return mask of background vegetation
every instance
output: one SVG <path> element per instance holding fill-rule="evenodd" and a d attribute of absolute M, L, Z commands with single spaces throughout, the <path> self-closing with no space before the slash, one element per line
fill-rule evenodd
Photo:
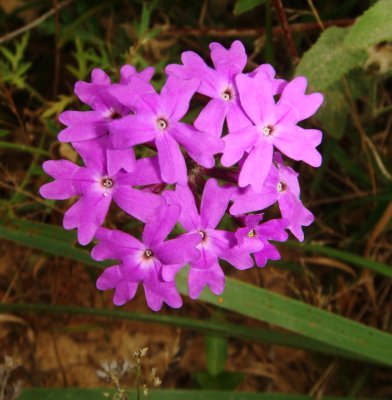
<path fill-rule="evenodd" d="M 0 399 L 16 398 L 23 381 L 22 399 L 101 399 L 105 390 L 85 388 L 111 386 L 97 379 L 96 372 L 102 359 L 116 359 L 120 364 L 110 366 L 112 372 L 120 374 L 122 359 L 133 359 L 133 352 L 146 346 L 150 350 L 144 358 L 142 382 L 148 382 L 150 369 L 157 366 L 164 390 L 150 391 L 150 399 L 221 399 L 390 398 L 392 394 L 391 286 L 392 234 L 392 137 L 391 132 L 392 2 L 388 0 L 370 1 L 341 0 L 319 1 L 283 0 L 253 0 L 153 1 L 107 0 L 2 0 L 0 7 L 0 333 Z M 221 298 L 204 291 L 199 302 L 186 301 L 183 309 L 155 314 L 147 310 L 142 296 L 119 310 L 113 309 L 110 293 L 100 294 L 93 285 L 101 266 L 92 261 L 87 251 L 75 244 L 75 234 L 61 229 L 62 214 L 70 205 L 41 199 L 37 190 L 47 179 L 40 166 L 45 159 L 77 158 L 71 146 L 58 143 L 55 137 L 61 128 L 56 116 L 65 109 L 81 107 L 72 91 L 76 80 L 88 80 L 92 68 L 101 67 L 117 79 L 120 66 L 129 62 L 137 67 L 156 66 L 155 87 L 162 86 L 164 65 L 179 61 L 182 50 L 195 50 L 208 60 L 208 44 L 213 40 L 228 45 L 237 38 L 243 41 L 249 53 L 248 70 L 264 62 L 272 63 L 280 76 L 289 79 L 299 74 L 308 76 L 311 89 L 325 93 L 325 104 L 310 124 L 326 132 L 321 149 L 325 161 L 317 171 L 300 164 L 303 203 L 318 217 L 312 227 L 306 229 L 305 244 L 291 241 L 281 247 L 283 258 L 262 270 L 236 271 L 227 266 L 228 284 Z M 108 225 L 126 229 L 136 229 L 122 213 L 113 210 Z M 119 387 L 135 387 L 135 374 L 124 374 L 117 390 L 106 395 L 120 397 Z M 182 293 L 186 294 L 185 271 L 177 282 Z"/>

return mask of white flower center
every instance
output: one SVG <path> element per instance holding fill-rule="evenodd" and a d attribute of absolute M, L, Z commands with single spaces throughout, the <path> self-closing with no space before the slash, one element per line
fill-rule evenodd
<path fill-rule="evenodd" d="M 111 178 L 105 177 L 107 178 L 103 178 L 101 183 L 102 185 L 105 190 L 103 194 L 105 197 L 108 196 L 114 184 L 113 180 Z"/>
<path fill-rule="evenodd" d="M 262 131 L 264 136 L 266 136 L 266 137 L 271 135 L 272 132 L 272 128 L 268 126 L 264 126 L 266 127 L 263 127 Z"/>
<path fill-rule="evenodd" d="M 287 189 L 287 185 L 283 182 L 279 182 L 277 185 L 277 189 L 279 192 L 283 192 Z"/>
<path fill-rule="evenodd" d="M 223 93 L 222 91 L 221 96 L 223 100 L 228 101 L 232 99 L 233 97 L 233 93 L 231 89 L 229 88 L 227 88 Z"/>
<path fill-rule="evenodd" d="M 161 118 L 159 118 L 159 120 L 158 118 L 156 124 L 158 128 L 158 129 L 163 130 L 167 129 L 168 123 L 165 119 Z"/>
<path fill-rule="evenodd" d="M 144 251 L 144 254 L 145 258 L 151 258 L 153 256 L 153 252 L 150 250 L 148 249 Z"/>
<path fill-rule="evenodd" d="M 253 229 L 249 231 L 247 235 L 250 239 L 251 238 L 257 235 L 256 234 L 256 233 L 254 229 Z"/>

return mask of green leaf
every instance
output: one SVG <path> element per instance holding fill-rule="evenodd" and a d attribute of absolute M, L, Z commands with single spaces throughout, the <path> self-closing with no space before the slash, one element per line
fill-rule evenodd
<path fill-rule="evenodd" d="M 344 45 L 353 49 L 365 49 L 380 42 L 392 40 L 392 4 L 390 0 L 380 0 L 373 6 L 366 11 L 362 16 L 358 18 L 355 24 L 351 28 L 344 40 Z"/>
<path fill-rule="evenodd" d="M 260 5 L 266 3 L 267 0 L 237 0 L 233 11 L 234 15 L 239 15 L 246 12 L 251 10 Z"/>
<path fill-rule="evenodd" d="M 256 393 L 221 391 L 187 390 L 179 390 L 167 389 L 165 390 L 150 390 L 148 393 L 148 400 L 310 400 L 313 398 L 305 395 L 296 395 L 273 393 Z M 96 388 L 92 389 L 66 388 L 36 388 L 23 390 L 18 400 L 102 400 L 108 397 L 103 396 L 104 393 L 114 394 L 113 389 L 100 389 Z M 323 400 L 354 400 L 357 398 L 351 397 L 335 397 L 323 396 Z M 369 400 L 371 399 L 361 398 L 363 400 Z M 136 393 L 131 392 L 132 396 Z M 372 400 L 378 400 L 373 397 Z"/>
<path fill-rule="evenodd" d="M 225 371 L 216 376 L 213 376 L 207 372 L 196 372 L 194 375 L 195 380 L 201 389 L 206 390 L 233 390 L 244 380 L 244 375 L 240 373 Z"/>
<path fill-rule="evenodd" d="M 331 136 L 338 139 L 342 137 L 346 129 L 346 125 L 350 110 L 349 106 L 343 92 L 340 87 L 340 85 L 334 85 L 324 92 L 324 101 L 320 109 L 317 114 L 317 118 L 322 125 L 322 128 Z"/>
<path fill-rule="evenodd" d="M 280 327 L 301 335 L 315 342 L 320 342 L 344 352 L 348 352 L 360 358 L 387 365 L 392 365 L 392 335 L 345 318 L 264 289 L 227 277 L 225 291 L 222 296 L 215 296 L 205 289 L 201 294 L 200 299 L 219 307 Z M 88 264 L 97 265 L 88 254 L 81 256 L 81 250 L 70 246 L 69 242 L 60 243 L 59 238 L 69 234 L 72 232 L 59 233 L 60 228 L 55 229 L 49 228 L 45 230 L 45 235 L 41 234 L 39 230 L 30 229 L 27 233 L 22 229 L 21 221 L 5 224 L 0 224 L 0 236 L 53 254 L 58 254 L 73 259 L 81 259 Z M 187 294 L 187 269 L 183 269 L 178 275 L 177 283 L 181 293 Z M 14 228 L 16 224 L 20 229 Z M 36 225 L 30 222 L 32 226 Z"/>
<path fill-rule="evenodd" d="M 343 44 L 343 40 L 348 32 L 349 28 L 330 27 L 323 32 L 317 41 L 303 56 L 296 70 L 296 75 L 302 75 L 308 77 L 309 85 L 315 90 L 319 90 L 323 91 L 328 89 L 336 82 L 340 81 L 349 71 L 358 66 L 362 66 L 366 60 L 367 56 L 366 52 L 361 50 L 351 50 L 346 48 Z"/>
<path fill-rule="evenodd" d="M 286 242 L 286 245 L 293 247 L 298 247 L 311 252 L 325 255 L 357 266 L 371 270 L 387 277 L 392 278 L 392 266 L 387 265 L 382 263 L 347 252 L 341 250 L 328 247 L 323 245 L 313 244 L 305 244 L 290 240 Z"/>
<path fill-rule="evenodd" d="M 205 339 L 206 344 L 207 364 L 207 370 L 210 375 L 215 376 L 219 375 L 220 373 L 224 371 L 227 358 L 228 344 L 227 338 L 219 336 L 213 335 L 207 335 Z"/>

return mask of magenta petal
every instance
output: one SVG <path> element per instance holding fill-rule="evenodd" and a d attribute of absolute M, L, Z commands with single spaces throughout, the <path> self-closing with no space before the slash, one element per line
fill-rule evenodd
<path fill-rule="evenodd" d="M 181 208 L 181 213 L 179 221 L 186 231 L 191 231 L 196 229 L 200 227 L 200 217 L 197 210 L 194 196 L 192 192 L 188 186 L 183 186 L 177 185 L 176 189 L 175 191 L 167 190 L 163 192 L 163 197 L 167 200 L 168 204 L 178 204 Z"/>
<path fill-rule="evenodd" d="M 184 80 L 193 79 L 197 79 L 201 81 L 201 84 L 197 91 L 209 97 L 216 97 L 219 89 L 219 84 L 218 80 L 219 74 L 211 68 L 207 66 L 203 59 L 197 54 L 191 51 L 183 52 L 181 58 L 183 65 L 172 64 L 167 66 L 165 70 L 166 74 L 170 76 L 173 75 Z"/>
<path fill-rule="evenodd" d="M 244 74 L 241 74 L 236 77 L 236 81 L 241 104 L 246 113 L 256 126 L 257 125 L 263 123 L 269 123 L 274 119 L 275 109 L 275 104 L 271 80 L 268 76 L 264 76 L 261 72 L 253 78 L 252 78 Z"/>
<path fill-rule="evenodd" d="M 106 72 L 101 69 L 97 68 L 94 68 L 91 73 L 91 82 L 98 85 L 108 86 L 111 82 L 110 78 L 106 73 Z"/>
<path fill-rule="evenodd" d="M 171 132 L 171 133 L 178 143 L 182 145 L 188 153 L 190 157 L 198 163 L 206 168 L 212 168 L 215 164 L 214 154 L 222 152 L 224 147 L 224 143 L 220 138 L 208 133 L 200 131 L 189 125 L 178 122 Z"/>
<path fill-rule="evenodd" d="M 237 97 L 236 99 L 229 104 L 228 111 L 226 116 L 227 120 L 227 124 L 229 132 L 235 132 L 243 129 L 252 125 L 252 123 L 249 118 L 248 118 L 239 101 Z"/>
<path fill-rule="evenodd" d="M 226 49 L 219 43 L 214 42 L 210 44 L 211 58 L 215 67 L 217 71 L 222 72 L 226 74 L 229 79 L 234 75 L 239 73 L 243 70 L 245 66 L 247 61 L 247 57 L 245 49 L 243 45 L 240 41 L 237 40 L 233 42 L 228 50 Z"/>
<path fill-rule="evenodd" d="M 202 228 L 208 228 L 212 229 L 216 227 L 222 218 L 227 208 L 233 193 L 233 187 L 220 187 L 218 183 L 215 179 L 209 179 L 206 184 L 204 190 L 200 208 L 201 224 Z"/>
<path fill-rule="evenodd" d="M 303 241 L 304 237 L 302 226 L 308 226 L 314 221 L 314 217 L 312 213 L 304 207 L 301 201 L 291 193 L 288 191 L 279 198 L 279 207 L 281 211 L 282 217 L 289 222 L 288 228 L 299 241 Z"/>
<path fill-rule="evenodd" d="M 215 231 L 210 232 L 211 244 L 215 247 L 218 257 L 224 259 L 236 268 L 242 270 L 250 268 L 253 266 L 254 262 L 250 255 L 248 250 L 238 246 L 236 241 L 235 234 L 232 232 L 217 230 L 213 230 Z"/>
<path fill-rule="evenodd" d="M 184 267 L 184 263 L 179 263 L 181 264 L 166 264 L 162 265 L 162 279 L 166 282 L 170 282 L 174 280 L 178 272 Z"/>
<path fill-rule="evenodd" d="M 93 194 L 85 195 L 78 200 L 64 215 L 63 225 L 65 229 L 69 229 L 78 228 L 78 240 L 80 244 L 85 245 L 91 242 L 97 230 L 103 223 L 109 208 L 111 200 L 110 196 L 106 197 L 101 194 L 103 193 L 95 193 Z"/>
<path fill-rule="evenodd" d="M 80 125 L 72 125 L 62 130 L 58 135 L 58 140 L 61 142 L 74 142 L 88 140 L 97 138 L 103 136 L 107 132 L 107 128 L 105 124 L 101 121 L 94 124 L 89 124 L 85 122 Z"/>
<path fill-rule="evenodd" d="M 131 187 L 123 185 L 116 185 L 113 191 L 113 199 L 117 205 L 127 213 L 144 222 L 150 219 L 154 214 L 156 209 L 160 207 L 163 203 L 163 199 L 159 195 L 135 189 Z"/>
<path fill-rule="evenodd" d="M 181 119 L 185 115 L 189 108 L 190 101 L 200 84 L 199 80 L 195 79 L 192 79 L 184 81 L 174 76 L 169 76 L 160 93 L 160 102 L 162 110 L 169 119 L 177 121 Z"/>
<path fill-rule="evenodd" d="M 216 256 L 208 263 L 208 267 L 202 269 L 200 268 L 196 268 L 192 266 L 189 272 L 188 282 L 189 290 L 189 296 L 193 299 L 197 299 L 204 288 L 204 287 L 208 286 L 214 295 L 219 295 L 223 293 L 225 284 L 225 277 L 221 267 L 218 262 Z"/>
<path fill-rule="evenodd" d="M 130 235 L 118 230 L 111 230 L 104 228 L 99 228 L 96 233 L 95 237 L 100 241 L 93 249 L 91 255 L 94 260 L 101 261 L 108 259 L 123 259 L 131 253 L 133 253 L 144 248 L 143 244 L 137 239 Z"/>
<path fill-rule="evenodd" d="M 281 257 L 279 252 L 275 246 L 265 241 L 263 249 L 260 251 L 255 253 L 254 256 L 256 262 L 256 266 L 259 267 L 264 267 L 266 264 L 268 260 L 279 260 Z"/>
<path fill-rule="evenodd" d="M 76 142 L 72 145 L 81 157 L 86 167 L 91 170 L 97 171 L 102 176 L 107 174 L 107 154 L 106 150 L 107 146 L 107 137 L 99 137 L 101 138 L 93 139 L 86 141 Z"/>
<path fill-rule="evenodd" d="M 264 182 L 272 166 L 273 152 L 273 144 L 267 139 L 262 139 L 252 150 L 246 159 L 243 165 L 240 173 L 238 182 L 240 187 L 245 187 L 250 184 L 252 188 L 255 192 L 261 192 L 263 187 Z"/>
<path fill-rule="evenodd" d="M 160 183 L 162 183 L 162 179 L 160 173 L 158 159 L 155 155 L 155 157 L 148 157 L 137 160 L 135 164 L 135 169 L 131 173 L 127 174 L 120 174 L 117 179 L 120 184 L 135 186 L 142 186 Z"/>
<path fill-rule="evenodd" d="M 155 210 L 155 215 L 145 225 L 142 237 L 143 242 L 148 246 L 155 248 L 161 244 L 171 231 L 175 225 L 180 215 L 181 211 L 180 206 L 176 205 L 167 205 L 164 201 L 161 207 Z"/>
<path fill-rule="evenodd" d="M 156 133 L 154 122 L 152 118 L 148 118 L 144 115 L 131 115 L 111 122 L 110 127 L 110 142 L 114 149 L 127 149 L 133 146 L 154 140 Z"/>
<path fill-rule="evenodd" d="M 63 200 L 68 199 L 76 195 L 80 194 L 78 190 L 74 186 L 72 180 L 59 180 L 45 184 L 40 188 L 39 192 L 42 197 L 48 199 L 59 200 Z"/>
<path fill-rule="evenodd" d="M 281 242 L 285 242 L 288 238 L 288 233 L 284 230 L 287 228 L 289 221 L 282 219 L 272 219 L 256 227 L 255 229 L 258 235 L 263 238 L 269 240 L 273 240 Z"/>
<path fill-rule="evenodd" d="M 264 209 L 276 202 L 279 196 L 277 188 L 279 181 L 279 173 L 277 168 L 273 165 L 265 181 L 262 189 L 260 193 L 255 192 L 250 186 L 245 189 L 239 189 L 233 193 L 233 199 L 234 203 L 230 209 L 230 213 L 233 215 L 237 215 Z"/>
<path fill-rule="evenodd" d="M 140 75 L 135 75 L 129 78 L 129 83 L 125 85 L 123 84 L 115 84 L 110 87 L 109 92 L 117 101 L 125 106 L 129 109 L 137 112 L 139 108 L 139 104 L 144 96 L 155 92 L 153 86 L 145 80 L 140 78 Z"/>
<path fill-rule="evenodd" d="M 50 176 L 56 179 L 72 179 L 73 175 L 81 168 L 79 166 L 67 160 L 49 160 L 44 162 L 42 166 L 44 171 Z"/>
<path fill-rule="evenodd" d="M 123 305 L 134 298 L 138 287 L 138 283 L 131 282 L 127 281 L 121 281 L 116 287 L 115 293 L 113 299 L 113 303 L 117 306 L 121 306 Z"/>
<path fill-rule="evenodd" d="M 321 105 L 323 101 L 323 97 L 321 93 L 314 93 L 307 95 L 305 93 L 307 85 L 307 81 L 305 77 L 299 77 L 295 78 L 285 86 L 278 103 L 288 106 L 291 111 L 295 116 L 296 122 L 306 119 L 315 114 L 318 109 Z"/>
<path fill-rule="evenodd" d="M 227 113 L 228 107 L 228 103 L 222 99 L 216 98 L 209 101 L 209 102 L 202 110 L 195 121 L 194 125 L 198 130 L 202 131 L 207 132 L 217 137 L 221 137 L 223 128 L 224 121 Z"/>
<path fill-rule="evenodd" d="M 96 287 L 100 290 L 109 290 L 115 288 L 117 284 L 121 279 L 122 278 L 120 266 L 116 265 L 115 265 L 105 269 L 98 279 L 97 278 Z"/>
<path fill-rule="evenodd" d="M 157 147 L 159 163 L 161 171 L 161 175 L 164 182 L 169 183 L 176 183 L 185 184 L 187 181 L 187 171 L 185 161 L 178 144 L 171 136 L 169 133 L 160 133 L 157 134 L 155 141 Z"/>
<path fill-rule="evenodd" d="M 222 165 L 228 167 L 233 165 L 240 160 L 243 156 L 246 150 L 253 147 L 257 140 L 259 135 L 255 127 L 254 126 L 250 126 L 239 131 L 226 135 L 223 139 L 225 143 L 225 146 L 221 160 Z"/>
<path fill-rule="evenodd" d="M 162 308 L 163 302 L 164 302 L 173 308 L 179 308 L 183 305 L 182 300 L 177 290 L 174 282 L 166 282 L 156 279 L 143 283 L 145 294 L 148 306 L 154 311 L 158 311 Z"/>
<path fill-rule="evenodd" d="M 106 149 L 107 155 L 107 170 L 109 176 L 113 176 L 119 172 L 121 168 L 122 168 L 128 172 L 132 172 L 135 168 L 136 162 L 135 154 L 132 148 L 119 150 L 113 149 Z"/>
<path fill-rule="evenodd" d="M 184 234 L 163 243 L 157 248 L 155 250 L 156 255 L 159 260 L 164 264 L 184 264 L 199 258 L 200 254 L 199 250 L 196 249 L 196 247 L 201 241 L 201 237 L 199 233 L 195 233 L 193 234 Z"/>
<path fill-rule="evenodd" d="M 316 167 L 320 166 L 322 159 L 320 153 L 314 148 L 321 142 L 321 132 L 317 130 L 310 130 L 309 139 L 307 136 L 307 130 L 294 125 L 289 126 L 279 125 L 273 135 L 273 143 L 280 151 L 289 157 L 297 161 L 301 160 L 304 161 L 310 165 Z"/>

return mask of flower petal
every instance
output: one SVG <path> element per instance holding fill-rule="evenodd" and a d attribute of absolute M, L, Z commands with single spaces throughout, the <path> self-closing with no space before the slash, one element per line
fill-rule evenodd
<path fill-rule="evenodd" d="M 242 158 L 246 150 L 253 147 L 257 140 L 259 135 L 254 126 L 250 126 L 239 131 L 226 135 L 223 139 L 225 146 L 221 160 L 222 165 L 226 167 L 232 166 Z"/>
<path fill-rule="evenodd" d="M 194 123 L 194 125 L 198 130 L 202 131 L 207 132 L 217 137 L 221 137 L 223 128 L 224 121 L 228 110 L 228 106 L 227 102 L 219 98 L 215 98 L 210 100 L 207 104 L 201 111 Z"/>
<path fill-rule="evenodd" d="M 187 181 L 187 171 L 185 161 L 178 144 L 171 136 L 169 133 L 160 133 L 157 134 L 155 141 L 158 152 L 158 156 L 161 173 L 162 178 L 164 182 L 173 184 L 176 183 L 185 184 Z"/>
<path fill-rule="evenodd" d="M 205 185 L 200 208 L 201 224 L 202 228 L 208 228 L 212 229 L 216 227 L 222 218 L 227 208 L 232 196 L 233 192 L 233 188 L 226 186 L 221 187 L 215 179 L 209 179 Z"/>
<path fill-rule="evenodd" d="M 151 219 L 145 225 L 142 237 L 142 241 L 149 247 L 153 249 L 162 244 L 165 239 L 169 234 L 174 227 L 181 213 L 181 209 L 179 205 L 167 205 L 166 202 L 162 202 L 162 206 L 155 210 L 155 212 Z"/>
<path fill-rule="evenodd" d="M 223 151 L 224 143 L 220 138 L 208 133 L 200 131 L 189 125 L 178 122 L 171 132 L 171 133 L 178 143 L 182 145 L 188 153 L 190 157 L 198 163 L 206 168 L 211 168 L 215 166 L 215 162 L 214 155 Z"/>
<path fill-rule="evenodd" d="M 245 49 L 242 43 L 238 39 L 231 44 L 229 49 L 224 48 L 220 43 L 213 42 L 209 46 L 211 53 L 211 58 L 216 69 L 218 71 L 226 74 L 228 78 L 230 78 L 239 73 L 243 71 L 247 61 L 247 57 Z"/>
<path fill-rule="evenodd" d="M 115 184 L 112 194 L 115 202 L 121 209 L 141 221 L 145 222 L 155 215 L 155 210 L 160 207 L 161 207 L 164 201 L 161 196 L 151 193 L 138 190 L 128 186 Z"/>
<path fill-rule="evenodd" d="M 195 247 L 201 242 L 201 238 L 200 234 L 196 233 L 192 233 L 190 234 L 184 234 L 163 243 L 157 248 L 155 250 L 156 257 L 164 264 L 183 264 L 187 263 L 196 259 L 200 256 L 200 252 Z"/>
<path fill-rule="evenodd" d="M 200 217 L 197 210 L 194 196 L 192 192 L 188 186 L 183 186 L 177 185 L 175 191 L 167 190 L 163 192 L 163 197 L 167 200 L 168 204 L 178 204 L 181 208 L 181 214 L 179 219 L 179 223 L 183 226 L 186 231 L 191 231 L 200 228 Z"/>
<path fill-rule="evenodd" d="M 262 139 L 251 151 L 247 157 L 242 167 L 239 177 L 238 183 L 240 187 L 245 187 L 250 184 L 252 188 L 255 192 L 261 192 L 263 187 L 264 182 L 272 166 L 273 152 L 273 144 L 267 139 Z"/>

